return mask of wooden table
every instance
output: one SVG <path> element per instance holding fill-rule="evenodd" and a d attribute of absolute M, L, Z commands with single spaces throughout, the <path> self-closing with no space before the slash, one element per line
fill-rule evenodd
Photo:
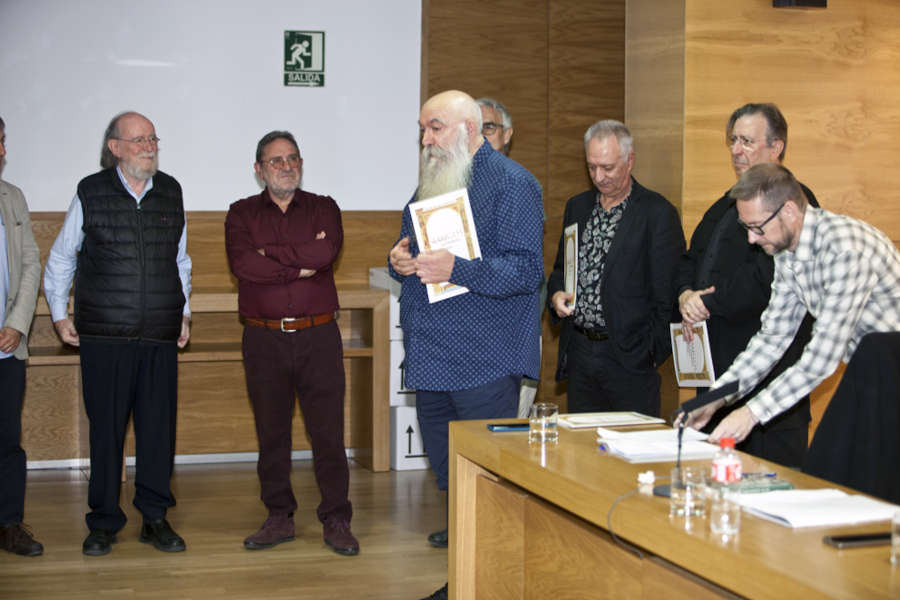
<path fill-rule="evenodd" d="M 888 522 L 851 527 L 795 530 L 744 514 L 739 535 L 726 541 L 710 533 L 706 519 L 694 519 L 686 529 L 684 519 L 669 520 L 667 499 L 637 493 L 619 498 L 637 488 L 637 473 L 648 470 L 667 475 L 673 463 L 633 465 L 598 451 L 593 430 L 560 431 L 559 446 L 543 449 L 528 444 L 527 433 L 490 433 L 483 421 L 463 421 L 450 424 L 450 540 L 449 567 L 450 597 L 458 599 L 571 598 L 709 598 L 728 597 L 771 598 L 900 598 L 900 567 L 890 566 L 888 546 L 839 550 L 821 543 L 825 534 L 887 530 Z M 774 471 L 800 488 L 838 487 L 824 481 L 742 454 L 745 471 Z M 610 536 L 607 514 L 618 499 L 610 521 L 615 535 L 636 551 L 625 549 Z"/>

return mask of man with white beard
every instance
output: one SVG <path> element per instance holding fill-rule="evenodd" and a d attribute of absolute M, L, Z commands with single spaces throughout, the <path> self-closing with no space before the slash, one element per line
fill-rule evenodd
<path fill-rule="evenodd" d="M 124 439 L 128 420 L 133 410 L 137 464 L 134 504 L 144 518 L 139 540 L 165 552 L 185 551 L 185 542 L 166 521 L 167 509 L 175 504 L 170 485 L 175 444 L 177 392 L 177 349 L 186 346 L 190 331 L 190 312 L 187 300 L 190 293 L 191 261 L 186 252 L 186 230 L 181 187 L 174 178 L 158 170 L 158 139 L 152 122 L 139 113 L 125 112 L 113 117 L 105 132 L 101 156 L 101 171 L 81 179 L 62 228 L 51 249 L 43 283 L 55 328 L 64 343 L 79 347 L 84 404 L 90 425 L 90 475 L 86 521 L 90 532 L 83 544 L 83 554 L 94 556 L 107 554 L 127 519 L 119 504 Z M 74 278 L 75 286 L 74 320 L 68 317 L 68 299 Z"/>
<path fill-rule="evenodd" d="M 401 284 L 400 317 L 404 335 L 406 384 L 416 389 L 417 414 L 425 448 L 440 490 L 448 488 L 448 423 L 454 420 L 516 417 L 521 376 L 539 377 L 539 325 L 536 319 L 522 317 L 538 311 L 538 289 L 543 276 L 542 241 L 543 232 L 541 188 L 535 177 L 520 165 L 493 150 L 481 134 L 481 111 L 473 99 L 461 91 L 447 91 L 430 98 L 422 107 L 419 121 L 422 147 L 419 186 L 411 201 L 422 200 L 463 187 L 467 188 L 482 256 L 475 260 L 461 259 L 444 250 L 421 252 L 414 238 L 409 210 L 404 210 L 400 238 L 389 254 L 389 271 Z M 430 305 L 425 284 L 448 281 L 468 288 L 469 292 Z M 431 597 L 446 598 L 446 586 Z"/>

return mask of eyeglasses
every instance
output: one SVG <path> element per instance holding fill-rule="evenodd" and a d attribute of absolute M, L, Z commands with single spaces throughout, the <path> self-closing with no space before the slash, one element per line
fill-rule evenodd
<path fill-rule="evenodd" d="M 753 149 L 757 141 L 742 135 L 734 135 L 732 134 L 726 138 L 727 146 L 731 149 L 737 142 L 741 147 L 743 149 L 749 151 Z"/>
<path fill-rule="evenodd" d="M 483 123 L 482 130 L 483 135 L 491 135 L 495 133 L 499 129 L 503 130 L 503 125 L 499 123 L 493 122 L 488 121 Z"/>
<path fill-rule="evenodd" d="M 763 227 L 775 218 L 784 206 L 784 204 L 782 204 L 766 219 L 763 222 L 756 225 L 749 225 L 745 223 L 738 218 L 737 220 L 738 224 L 746 230 L 751 232 L 758 236 L 764 236 L 765 234 Z"/>
<path fill-rule="evenodd" d="M 130 139 L 120 138 L 112 138 L 121 141 L 131 143 L 139 145 L 146 145 L 144 144 L 156 145 L 160 142 L 160 138 L 154 135 L 153 136 L 145 137 L 143 136 Z"/>
<path fill-rule="evenodd" d="M 274 169 L 283 169 L 286 163 L 291 169 L 296 168 L 302 163 L 302 158 L 297 154 L 292 154 L 286 157 L 278 156 L 267 160 L 263 160 L 262 163 L 267 165 Z"/>

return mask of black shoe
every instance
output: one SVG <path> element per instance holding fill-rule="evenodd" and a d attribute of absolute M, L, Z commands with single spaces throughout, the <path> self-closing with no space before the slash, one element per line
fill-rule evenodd
<path fill-rule="evenodd" d="M 83 554 L 91 556 L 100 556 L 108 554 L 111 550 L 111 544 L 116 543 L 116 537 L 114 532 L 100 529 L 93 529 L 86 538 L 83 543 Z"/>
<path fill-rule="evenodd" d="M 448 529 L 443 530 L 438 531 L 431 533 L 428 537 L 428 543 L 434 547 L 441 548 L 448 548 Z"/>
<path fill-rule="evenodd" d="M 448 584 L 444 584 L 444 586 L 437 590 L 427 597 L 421 600 L 448 600 Z"/>
<path fill-rule="evenodd" d="M 0 548 L 9 552 L 24 556 L 34 557 L 43 554 L 43 546 L 33 538 L 33 535 L 27 526 L 22 523 L 9 524 L 11 525 L 0 526 Z"/>
<path fill-rule="evenodd" d="M 157 549 L 166 552 L 180 552 L 185 550 L 186 546 L 184 540 L 176 533 L 172 529 L 169 523 L 164 519 L 152 521 L 144 520 L 140 535 L 139 541 L 143 543 L 150 543 Z"/>

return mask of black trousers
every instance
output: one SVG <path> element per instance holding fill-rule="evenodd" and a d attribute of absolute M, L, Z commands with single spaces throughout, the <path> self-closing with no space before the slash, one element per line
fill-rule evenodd
<path fill-rule="evenodd" d="M 140 340 L 115 340 L 81 337 L 81 368 L 85 406 L 90 425 L 90 475 L 88 501 L 91 511 L 85 516 L 89 529 L 121 530 L 127 519 L 119 505 L 124 441 L 128 421 L 132 413 L 136 444 L 136 471 L 134 504 L 148 521 L 165 517 L 167 508 L 176 504 L 170 486 L 174 455 L 177 397 L 177 350 L 175 342 L 155 342 Z"/>
<path fill-rule="evenodd" d="M 24 502 L 26 475 L 26 455 L 21 446 L 21 412 L 23 401 L 25 382 L 25 362 L 12 356 L 0 360 L 0 525 L 19 524 L 24 518 Z"/>
<path fill-rule="evenodd" d="M 611 340 L 594 341 L 574 330 L 567 349 L 568 369 L 568 409 L 569 413 L 616 411 L 634 411 L 653 416 L 660 416 L 660 376 L 648 362 L 646 368 L 636 369 L 624 367 L 618 359 Z"/>

